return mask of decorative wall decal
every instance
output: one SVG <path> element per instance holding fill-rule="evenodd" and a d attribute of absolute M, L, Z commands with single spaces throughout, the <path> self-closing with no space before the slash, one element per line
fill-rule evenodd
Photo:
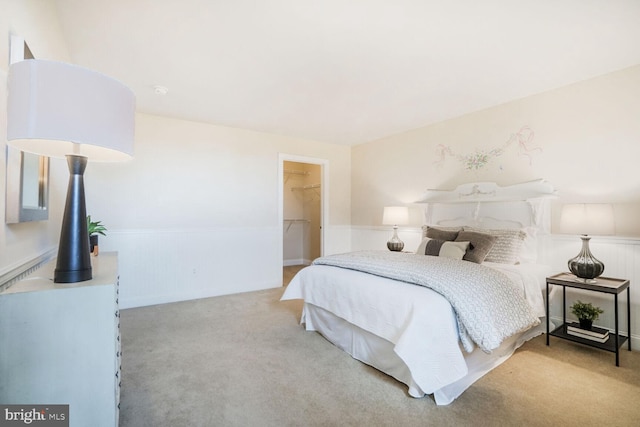
<path fill-rule="evenodd" d="M 437 147 L 437 152 L 439 159 L 434 163 L 440 167 L 449 155 L 461 162 L 466 170 L 472 170 L 477 171 L 485 167 L 490 161 L 493 158 L 501 156 L 511 146 L 515 144 L 519 156 L 527 157 L 529 165 L 531 166 L 534 154 L 542 152 L 542 148 L 533 143 L 534 133 L 528 126 L 524 126 L 516 133 L 511 135 L 509 139 L 502 145 L 487 151 L 478 148 L 474 153 L 468 154 L 462 154 L 456 153 L 448 146 L 440 143 Z"/>

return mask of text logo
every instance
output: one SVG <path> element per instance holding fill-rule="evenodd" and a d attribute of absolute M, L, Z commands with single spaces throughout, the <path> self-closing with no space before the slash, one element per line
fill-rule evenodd
<path fill-rule="evenodd" d="M 69 405 L 0 405 L 0 427 L 30 426 L 43 427 L 69 427 Z"/>

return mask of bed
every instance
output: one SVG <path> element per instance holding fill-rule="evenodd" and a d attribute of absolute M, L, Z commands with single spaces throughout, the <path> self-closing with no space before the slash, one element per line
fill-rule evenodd
<path fill-rule="evenodd" d="M 549 232 L 549 199 L 555 196 L 554 188 L 543 179 L 505 187 L 492 183 L 469 183 L 452 190 L 428 190 L 419 202 L 424 204 L 425 222 L 422 241 L 414 254 L 384 251 L 362 251 L 321 257 L 293 277 L 281 300 L 304 299 L 301 321 L 307 331 L 317 331 L 329 341 L 355 358 L 395 378 L 408 386 L 408 395 L 418 398 L 430 394 L 438 405 L 450 404 L 478 379 L 510 357 L 519 346 L 544 331 L 544 311 L 543 288 L 550 268 L 537 262 L 544 235 Z"/>

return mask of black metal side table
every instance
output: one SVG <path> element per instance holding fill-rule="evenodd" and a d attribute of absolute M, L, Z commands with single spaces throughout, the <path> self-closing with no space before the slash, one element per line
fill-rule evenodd
<path fill-rule="evenodd" d="M 625 279 L 619 279 L 603 277 L 597 278 L 595 283 L 588 283 L 581 279 L 570 273 L 566 272 L 547 277 L 546 282 L 546 345 L 549 346 L 549 339 L 550 335 L 587 345 L 615 353 L 616 357 L 616 366 L 619 366 L 619 349 L 627 340 L 628 346 L 628 350 L 631 351 L 631 326 L 630 281 Z M 614 295 L 615 319 L 615 333 L 609 335 L 609 339 L 603 343 L 598 342 L 572 335 L 567 333 L 566 308 L 566 287 L 582 289 Z M 549 311 L 549 302 L 550 284 L 562 286 L 563 292 L 563 323 L 552 331 L 550 331 Z M 627 293 L 627 336 L 620 335 L 619 330 L 619 320 L 618 295 L 626 289 Z"/>

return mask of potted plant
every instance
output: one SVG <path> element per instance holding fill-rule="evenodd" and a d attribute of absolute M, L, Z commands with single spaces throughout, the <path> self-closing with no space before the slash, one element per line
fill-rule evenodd
<path fill-rule="evenodd" d="M 102 221 L 92 221 L 90 214 L 87 218 L 87 226 L 90 242 L 90 251 L 96 255 L 97 255 L 98 239 L 98 235 L 106 236 L 105 231 L 107 231 L 106 227 L 100 223 Z"/>
<path fill-rule="evenodd" d="M 584 303 L 577 299 L 576 301 L 570 308 L 572 312 L 578 319 L 580 324 L 580 328 L 588 330 L 591 330 L 592 325 L 594 320 L 598 319 L 599 315 L 604 312 L 598 307 L 593 306 L 591 303 Z"/>

